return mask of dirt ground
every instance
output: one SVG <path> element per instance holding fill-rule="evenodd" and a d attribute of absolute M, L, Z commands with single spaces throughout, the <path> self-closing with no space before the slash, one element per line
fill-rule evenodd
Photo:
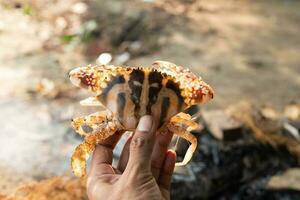
<path fill-rule="evenodd" d="M 88 94 L 74 88 L 69 82 L 66 74 L 73 67 L 88 63 L 95 63 L 96 58 L 103 52 L 111 52 L 113 59 L 112 64 L 140 65 L 147 66 L 155 60 L 167 60 L 189 68 L 200 76 L 215 89 L 215 99 L 204 107 L 208 109 L 225 108 L 242 100 L 251 101 L 258 105 L 265 104 L 271 105 L 280 110 L 289 102 L 299 102 L 300 92 L 300 2 L 295 0 L 239 1 L 228 0 L 174 1 L 168 0 L 146 1 L 133 1 L 125 5 L 122 1 L 107 2 L 102 0 L 95 2 L 72 0 L 55 2 L 44 0 L 28 1 L 1 1 L 0 6 L 0 122 L 2 129 L 0 133 L 0 193 L 5 194 L 11 193 L 21 183 L 39 180 L 56 175 L 70 174 L 69 159 L 73 149 L 80 141 L 69 127 L 69 120 L 80 113 L 90 111 L 79 106 L 78 101 Z M 130 39 L 122 35 L 132 33 L 132 27 L 122 25 L 140 18 L 140 13 L 146 13 L 141 22 L 137 21 L 135 27 L 141 27 Z M 130 57 L 121 63 L 120 58 L 125 53 Z M 109 35 L 115 37 L 110 40 Z"/>

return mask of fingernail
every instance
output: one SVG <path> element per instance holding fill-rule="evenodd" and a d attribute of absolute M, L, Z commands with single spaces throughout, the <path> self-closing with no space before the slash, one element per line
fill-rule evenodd
<path fill-rule="evenodd" d="M 143 116 L 140 120 L 137 128 L 138 131 L 146 132 L 149 132 L 151 129 L 153 121 L 151 116 L 149 115 L 145 115 L 147 116 Z"/>

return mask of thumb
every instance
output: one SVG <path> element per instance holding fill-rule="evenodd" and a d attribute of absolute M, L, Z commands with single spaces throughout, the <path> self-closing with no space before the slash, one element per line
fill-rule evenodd
<path fill-rule="evenodd" d="M 128 163 L 126 170 L 147 170 L 151 171 L 151 156 L 154 144 L 155 136 L 155 126 L 152 118 L 150 115 L 146 115 L 141 118 L 138 125 L 134 135 L 133 136 L 130 146 L 129 158 Z"/>

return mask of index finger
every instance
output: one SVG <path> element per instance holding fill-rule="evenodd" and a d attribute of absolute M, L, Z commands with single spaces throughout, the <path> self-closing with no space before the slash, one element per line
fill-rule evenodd
<path fill-rule="evenodd" d="M 158 180 L 165 157 L 167 151 L 173 135 L 173 133 L 169 131 L 166 132 L 168 133 L 163 134 L 159 133 L 156 137 L 156 139 L 154 147 L 151 158 L 151 165 L 152 173 L 156 180 Z"/>
<path fill-rule="evenodd" d="M 113 156 L 113 150 L 115 146 L 119 140 L 123 132 L 117 132 L 111 136 L 97 145 L 92 157 L 91 170 L 89 174 L 89 176 L 96 176 L 113 172 L 112 165 L 111 167 Z"/>

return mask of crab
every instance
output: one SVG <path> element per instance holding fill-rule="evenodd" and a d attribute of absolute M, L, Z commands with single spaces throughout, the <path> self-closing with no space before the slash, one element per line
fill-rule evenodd
<path fill-rule="evenodd" d="M 189 70 L 166 61 L 156 61 L 149 67 L 130 67 L 107 65 L 99 65 L 94 66 L 90 65 L 73 69 L 69 74 L 71 82 L 78 87 L 86 89 L 92 92 L 94 96 L 81 101 L 81 105 L 92 106 L 101 106 L 106 109 L 83 117 L 79 117 L 72 120 L 72 127 L 78 134 L 84 137 L 84 141 L 76 147 L 71 159 L 71 166 L 75 175 L 81 177 L 86 176 L 86 163 L 89 156 L 94 150 L 97 144 L 116 133 L 123 133 L 126 131 L 134 131 L 140 118 L 145 115 L 149 115 L 153 116 L 154 122 L 157 126 L 157 134 L 164 134 L 170 131 L 183 138 L 191 143 L 182 161 L 175 164 L 179 166 L 185 165 L 190 161 L 197 146 L 197 138 L 190 132 L 199 127 L 198 123 L 192 121 L 192 117 L 188 114 L 181 112 L 193 105 L 202 104 L 207 102 L 213 98 L 214 92 L 212 88 Z"/>

